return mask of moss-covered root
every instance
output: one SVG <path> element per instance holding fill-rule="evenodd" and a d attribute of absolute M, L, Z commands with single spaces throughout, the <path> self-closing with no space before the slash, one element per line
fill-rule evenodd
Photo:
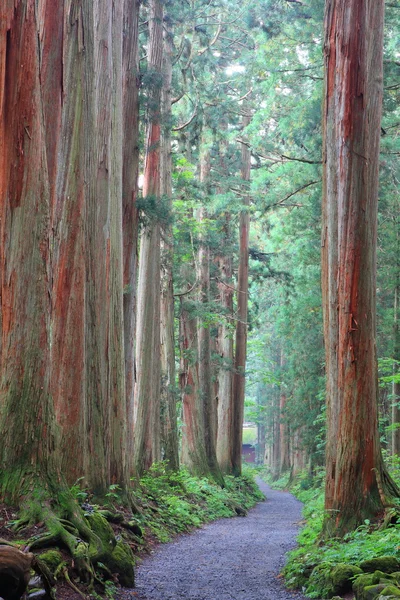
<path fill-rule="evenodd" d="M 110 524 L 100 513 L 93 513 L 85 518 L 74 506 L 74 511 L 70 511 L 69 520 L 60 519 L 53 514 L 48 514 L 45 522 L 49 532 L 37 539 L 31 541 L 29 548 L 33 549 L 61 545 L 68 548 L 80 577 L 81 581 L 89 585 L 89 589 L 92 588 L 96 577 L 95 570 L 97 563 L 102 563 L 109 572 L 117 575 L 121 585 L 127 587 L 134 587 L 134 557 L 128 544 L 123 541 L 117 542 Z"/>

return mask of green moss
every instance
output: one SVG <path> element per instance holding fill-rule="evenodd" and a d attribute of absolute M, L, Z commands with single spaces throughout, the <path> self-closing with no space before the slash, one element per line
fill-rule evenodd
<path fill-rule="evenodd" d="M 381 595 L 387 597 L 400 597 L 400 589 L 397 587 L 393 585 L 389 585 L 382 591 Z"/>
<path fill-rule="evenodd" d="M 353 590 L 355 593 L 357 599 L 361 598 L 364 590 L 366 587 L 371 586 L 378 584 L 380 580 L 380 576 L 377 577 L 376 574 L 370 573 L 372 574 L 364 574 L 357 576 L 353 583 Z"/>
<path fill-rule="evenodd" d="M 322 598 L 331 598 L 335 593 L 334 587 L 330 576 L 332 568 L 332 563 L 321 563 L 314 568 L 310 576 L 309 583 L 309 587 L 313 590 L 318 590 L 319 594 Z"/>
<path fill-rule="evenodd" d="M 360 567 L 364 572 L 371 573 L 379 570 L 385 573 L 391 573 L 400 570 L 400 561 L 396 558 L 392 556 L 384 556 L 376 558 L 366 560 L 360 563 Z"/>
<path fill-rule="evenodd" d="M 333 588 L 335 594 L 340 594 L 345 593 L 351 590 L 354 577 L 357 575 L 362 574 L 362 570 L 358 567 L 350 564 L 340 563 L 332 569 L 330 573 L 330 577 L 332 582 Z"/>
<path fill-rule="evenodd" d="M 59 551 L 54 549 L 50 549 L 43 553 L 39 555 L 39 560 L 46 564 L 51 573 L 54 574 L 59 566 L 63 561 L 63 557 Z"/>
<path fill-rule="evenodd" d="M 376 585 L 368 586 L 362 591 L 361 595 L 356 595 L 356 599 L 359 600 L 375 600 L 381 595 L 383 591 L 386 587 L 386 584 L 378 584 Z"/>
<path fill-rule="evenodd" d="M 101 541 L 105 549 L 105 553 L 112 552 L 116 544 L 116 541 L 113 530 L 110 525 L 108 521 L 102 515 L 97 512 L 94 512 L 86 517 L 91 529 L 98 537 Z"/>
<path fill-rule="evenodd" d="M 130 547 L 128 544 L 122 541 L 118 541 L 111 555 L 107 558 L 106 565 L 112 573 L 116 573 L 120 584 L 125 587 L 134 587 L 135 582 L 134 579 L 134 557 Z"/>

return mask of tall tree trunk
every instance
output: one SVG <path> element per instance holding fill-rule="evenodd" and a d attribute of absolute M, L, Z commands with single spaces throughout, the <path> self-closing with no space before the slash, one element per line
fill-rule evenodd
<path fill-rule="evenodd" d="M 216 453 L 216 444 L 217 412 L 216 399 L 213 393 L 211 361 L 211 340 L 209 324 L 200 321 L 198 325 L 198 336 L 199 384 L 200 394 L 203 405 L 205 446 L 209 470 L 217 482 L 223 484 L 223 478 L 218 463 Z M 209 245 L 203 238 L 200 242 L 198 256 L 199 301 L 203 307 L 208 307 L 210 302 L 210 252 Z M 210 170 L 210 156 L 207 149 L 200 158 L 200 181 L 206 189 L 208 183 Z M 199 223 L 204 223 L 207 215 L 206 210 L 203 206 L 199 214 Z"/>
<path fill-rule="evenodd" d="M 383 0 L 328 0 L 326 5 L 325 38 L 324 186 L 322 251 L 324 321 L 327 371 L 327 442 L 326 509 L 328 515 L 325 526 L 326 533 L 340 535 L 382 511 L 385 504 L 385 495 L 399 494 L 384 469 L 379 444 L 377 404 L 376 327 L 376 242 L 378 167 L 382 89 Z"/>
<path fill-rule="evenodd" d="M 180 384 L 183 408 L 182 413 L 183 424 L 182 431 L 182 441 L 181 462 L 193 473 L 199 476 L 209 475 L 209 470 L 205 445 L 203 405 L 199 390 L 198 363 L 197 317 L 195 315 L 194 304 L 181 295 L 180 302 L 180 343 L 181 349 Z"/>
<path fill-rule="evenodd" d="M 233 428 L 233 340 L 232 331 L 233 309 L 233 294 L 234 290 L 232 278 L 233 273 L 232 264 L 231 237 L 231 216 L 228 212 L 219 217 L 223 223 L 221 230 L 221 251 L 217 253 L 214 261 L 218 270 L 218 299 L 223 315 L 218 330 L 215 350 L 219 357 L 219 368 L 215 378 L 218 415 L 216 449 L 218 462 L 223 473 L 232 474 Z M 227 168 L 225 157 L 227 148 L 227 142 L 223 139 L 219 143 L 220 149 L 219 166 L 223 174 Z M 225 119 L 219 123 L 219 130 L 226 135 L 227 123 Z M 217 188 L 217 193 L 224 193 L 224 190 L 220 184 Z"/>
<path fill-rule="evenodd" d="M 124 344 L 125 370 L 127 441 L 127 456 L 129 473 L 132 473 L 132 464 L 134 452 L 133 443 L 134 392 L 135 380 L 135 345 L 136 311 L 137 244 L 138 238 L 138 213 L 136 204 L 137 198 L 139 162 L 139 100 L 138 96 L 139 82 L 139 67 L 138 34 L 140 0 L 124 0 L 124 23 L 123 56 L 123 179 L 122 201 L 123 221 L 123 276 Z"/>
<path fill-rule="evenodd" d="M 396 260 L 396 265 L 394 297 L 394 304 L 393 309 L 394 313 L 393 326 L 393 356 L 394 360 L 393 369 L 393 374 L 398 372 L 400 357 L 400 339 L 399 316 L 400 273 L 400 259 L 399 255 L 400 247 L 400 239 L 398 223 L 398 217 L 396 214 L 395 219 L 397 249 Z M 394 380 L 392 387 L 392 454 L 400 455 L 400 410 L 399 406 L 400 400 L 400 383 Z"/>
<path fill-rule="evenodd" d="M 287 399 L 285 391 L 285 385 L 281 382 L 280 389 L 280 407 L 279 411 L 280 417 L 280 465 L 279 470 L 281 474 L 290 468 L 290 446 L 289 441 L 290 441 L 288 424 L 286 419 L 285 410 Z M 285 359 L 283 351 L 281 349 L 280 367 L 282 372 L 285 364 Z"/>
<path fill-rule="evenodd" d="M 84 474 L 91 488 L 102 491 L 114 481 L 127 486 L 125 462 L 125 431 L 124 370 L 121 337 L 122 307 L 121 183 L 122 179 L 121 112 L 122 11 L 102 0 L 96 8 L 78 5 L 68 6 L 63 1 L 35 3 L 31 0 L 22 0 L 1 6 L 0 21 L 1 66 L 0 77 L 2 162 L 1 167 L 2 236 L 1 253 L 3 266 L 2 317 L 2 426 L 3 455 L 11 469 L 16 445 L 21 445 L 14 457 L 19 469 L 31 473 L 37 467 L 49 476 L 58 469 L 45 466 L 46 460 L 55 466 L 59 458 L 68 481 Z M 16 396 L 20 403 L 26 393 L 30 400 L 18 410 L 18 431 L 13 431 L 10 400 Z M 53 413 L 60 429 L 59 446 L 55 447 Z M 14 362 L 8 354 L 18 347 L 18 359 Z"/>
<path fill-rule="evenodd" d="M 174 304 L 173 287 L 173 234 L 171 224 L 166 224 L 162 229 L 161 252 L 161 355 L 161 390 L 162 440 L 164 457 L 171 469 L 175 470 L 179 469 L 178 428 L 177 423 L 177 398 L 175 364 Z M 173 46 L 173 34 L 168 19 L 164 31 L 163 75 L 164 79 L 161 97 L 162 122 L 161 145 L 161 196 L 165 199 L 169 199 L 169 209 L 171 211 L 172 181 L 171 140 L 170 126 L 172 114 L 171 109 L 172 64 Z"/>
<path fill-rule="evenodd" d="M 3 2 L 0 8 L 0 203 L 1 324 L 0 441 L 0 484 L 2 497 L 14 501 L 33 484 L 48 485 L 47 477 L 58 479 L 59 467 L 55 450 L 54 406 L 50 393 L 50 330 L 51 300 L 49 294 L 51 283 L 49 248 L 50 232 L 50 191 L 46 147 L 46 132 L 42 109 L 43 93 L 40 80 L 41 70 L 38 40 L 38 25 L 34 2 L 17 2 Z"/>
<path fill-rule="evenodd" d="M 249 200 L 249 188 L 251 165 L 251 159 L 250 148 L 245 144 L 241 144 L 241 175 L 245 188 L 245 195 L 243 199 L 243 209 L 240 214 L 239 233 L 239 260 L 238 283 L 237 316 L 233 384 L 233 438 L 232 467 L 234 475 L 240 475 L 242 466 L 242 451 L 245 381 L 245 374 L 247 345 L 248 286 L 249 235 L 250 219 L 248 210 Z M 248 113 L 243 118 L 243 129 L 249 124 L 251 119 Z"/>
<path fill-rule="evenodd" d="M 139 263 L 137 345 L 137 383 L 135 397 L 135 453 L 134 457 L 135 471 L 139 475 L 161 457 L 160 452 L 160 381 L 161 377 L 160 358 L 160 227 L 158 215 L 152 217 L 148 215 L 148 221 L 141 234 Z M 161 138 L 160 107 L 160 100 L 162 81 L 163 28 L 163 8 L 160 0 L 151 0 L 149 4 L 149 37 L 148 64 L 155 80 L 149 93 L 147 136 L 143 192 L 144 199 L 156 200 L 159 206 L 160 190 L 160 142 Z"/>
<path fill-rule="evenodd" d="M 218 421 L 217 444 L 217 457 L 222 472 L 228 474 L 232 473 L 233 427 L 233 385 L 233 337 L 228 317 L 233 315 L 232 258 L 226 255 L 217 256 L 219 271 L 219 279 L 218 288 L 221 307 L 226 315 L 219 326 L 218 335 L 218 346 L 217 350 L 221 360 L 221 364 L 218 374 Z M 223 247 L 229 243 L 230 231 L 230 220 L 227 214 Z"/>

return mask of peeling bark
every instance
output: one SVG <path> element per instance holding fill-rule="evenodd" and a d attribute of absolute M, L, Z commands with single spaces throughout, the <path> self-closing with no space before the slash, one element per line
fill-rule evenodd
<path fill-rule="evenodd" d="M 173 286 L 173 238 L 172 225 L 163 225 L 161 244 L 161 352 L 161 420 L 163 455 L 170 468 L 174 470 L 179 470 L 178 428 L 177 421 L 177 399 L 175 363 L 174 305 Z M 164 39 L 163 70 L 164 78 L 161 96 L 162 121 L 160 166 L 161 176 L 161 196 L 169 200 L 169 209 L 171 209 L 172 185 L 171 136 L 170 129 L 171 113 L 172 58 L 173 54 L 173 35 L 168 19 L 164 26 Z"/>
<path fill-rule="evenodd" d="M 135 357 L 136 304 L 138 225 L 138 213 L 136 205 L 138 188 L 139 156 L 139 99 L 138 95 L 139 85 L 139 64 L 138 35 L 140 0 L 125 0 L 124 9 L 123 66 L 123 180 L 122 197 L 123 257 L 123 287 L 124 338 L 127 440 L 127 451 L 128 469 L 131 475 L 134 450 L 133 446 L 134 418 Z"/>
<path fill-rule="evenodd" d="M 138 476 L 161 458 L 160 447 L 160 383 L 161 379 L 160 364 L 160 224 L 158 218 L 150 218 L 141 235 L 140 246 L 138 293 L 138 317 L 136 346 L 137 362 L 137 383 L 135 393 L 135 447 L 134 457 L 135 471 Z M 160 197 L 160 142 L 161 138 L 160 105 L 163 40 L 162 32 L 163 14 L 162 3 L 158 0 L 151 0 L 149 20 L 149 42 L 148 59 L 149 67 L 159 79 L 153 83 L 149 105 L 143 193 L 144 198 L 154 198 L 157 203 Z"/>
<path fill-rule="evenodd" d="M 103 0 L 95 7 L 74 2 L 19 0 L 0 7 L 1 184 L 2 220 L 1 252 L 3 268 L 1 360 L 4 364 L 1 407 L 4 427 L 14 436 L 13 444 L 3 436 L 5 453 L 15 453 L 15 445 L 40 435 L 45 446 L 40 453 L 56 463 L 59 458 L 69 483 L 84 475 L 92 488 L 103 492 L 112 481 L 126 486 L 124 372 L 121 335 L 122 327 L 122 262 L 121 227 L 122 135 L 121 107 L 122 9 L 113 7 Z M 12 432 L 9 400 L 22 406 L 15 412 L 23 432 Z M 33 464 L 50 475 L 53 469 L 40 466 L 40 461 L 18 457 L 21 469 L 31 469 Z M 17 364 L 9 359 L 13 348 L 18 353 Z M 59 434 L 55 440 L 53 420 L 57 422 Z M 7 461 L 10 467 L 14 461 L 9 455 Z M 29 434 L 29 422 L 34 430 Z"/>
<path fill-rule="evenodd" d="M 340 535 L 380 512 L 385 504 L 384 497 L 399 494 L 384 469 L 379 445 L 377 404 L 376 323 L 376 244 L 378 167 L 382 90 L 383 0 L 328 0 L 326 5 L 325 28 L 325 98 L 324 131 L 324 199 L 323 204 L 322 273 L 327 376 L 327 455 L 326 506 L 329 516 L 326 522 L 326 532 Z"/>

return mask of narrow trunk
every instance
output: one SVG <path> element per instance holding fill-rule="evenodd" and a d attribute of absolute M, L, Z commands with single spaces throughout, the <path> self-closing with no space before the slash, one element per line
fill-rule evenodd
<path fill-rule="evenodd" d="M 230 213 L 226 213 L 219 218 L 224 221 L 221 232 L 221 250 L 217 255 L 215 259 L 218 274 L 217 279 L 218 298 L 221 308 L 222 318 L 218 330 L 215 350 L 219 356 L 219 369 L 215 378 L 218 415 L 216 449 L 218 462 L 223 473 L 232 474 L 233 428 L 233 338 L 232 332 L 233 314 L 233 294 L 234 290 L 232 278 L 231 217 Z M 220 140 L 220 149 L 219 166 L 222 173 L 226 172 L 227 166 L 225 158 L 227 147 L 226 140 Z M 222 119 L 219 126 L 221 131 L 226 135 L 227 123 Z M 224 193 L 222 186 L 218 186 L 217 193 Z"/>
<path fill-rule="evenodd" d="M 326 5 L 325 36 L 325 75 L 323 240 L 323 290 L 327 380 L 327 435 L 326 518 L 325 532 L 341 535 L 369 518 L 376 516 L 386 504 L 385 495 L 397 495 L 398 491 L 389 478 L 384 468 L 379 445 L 377 400 L 376 333 L 376 237 L 378 168 L 382 88 L 383 0 L 368 2 L 361 0 L 328 0 Z"/>
<path fill-rule="evenodd" d="M 400 361 L 400 340 L 399 317 L 400 268 L 400 261 L 399 257 L 400 245 L 400 239 L 398 227 L 398 217 L 396 214 L 395 221 L 396 233 L 397 251 L 394 297 L 394 304 L 393 309 L 394 313 L 393 326 L 393 356 L 394 360 L 393 369 L 393 374 L 398 372 Z M 392 454 L 400 455 L 400 382 L 393 382 L 392 389 Z"/>
<path fill-rule="evenodd" d="M 183 420 L 181 462 L 193 473 L 199 476 L 209 475 L 209 470 L 205 445 L 203 404 L 199 393 L 198 358 L 197 319 L 194 315 L 194 303 L 189 301 L 184 297 L 180 298 L 180 345 L 181 349 L 180 384 L 182 396 L 182 416 Z"/>
<path fill-rule="evenodd" d="M 134 389 L 135 383 L 135 340 L 136 318 L 136 294 L 138 217 L 136 204 L 138 184 L 139 156 L 139 100 L 138 96 L 139 82 L 139 67 L 138 34 L 140 0 L 125 0 L 124 11 L 123 68 L 123 181 L 122 198 L 123 228 L 123 287 L 124 334 L 125 380 L 126 396 L 127 450 L 128 470 L 132 474 L 133 446 Z"/>
<path fill-rule="evenodd" d="M 162 257 L 161 264 L 161 407 L 162 421 L 161 419 L 163 455 L 170 468 L 176 471 L 179 467 L 178 430 L 177 423 L 177 398 L 175 362 L 174 307 L 173 284 L 173 238 L 172 225 L 164 225 L 162 230 L 161 253 Z M 168 207 L 171 211 L 172 183 L 171 138 L 170 130 L 171 116 L 171 94 L 172 76 L 173 34 L 167 19 L 164 31 L 163 73 L 164 77 L 161 99 L 162 121 L 161 146 L 161 194 L 164 200 L 168 199 L 169 205 Z"/>
<path fill-rule="evenodd" d="M 137 381 L 135 397 L 135 449 L 134 456 L 135 472 L 139 475 L 149 468 L 153 462 L 160 460 L 160 347 L 160 224 L 157 216 L 147 216 L 148 222 L 141 233 L 139 267 L 138 298 L 138 317 L 136 346 L 137 360 Z M 152 85 L 149 101 L 146 152 L 144 174 L 143 197 L 159 204 L 160 192 L 160 140 L 161 134 L 160 111 L 160 97 L 162 77 L 162 42 L 163 10 L 161 0 L 151 0 L 149 7 L 149 39 L 148 60 L 149 68 L 157 79 Z"/>
<path fill-rule="evenodd" d="M 200 320 L 198 328 L 199 385 L 201 399 L 203 404 L 205 447 L 210 472 L 217 482 L 223 484 L 223 478 L 217 460 L 215 442 L 216 438 L 217 414 L 216 398 L 213 393 L 211 361 L 211 342 L 210 329 L 208 324 Z M 201 305 L 207 309 L 210 302 L 210 252 L 209 245 L 203 238 L 200 242 L 198 257 L 199 300 Z M 206 189 L 208 183 L 210 168 L 210 156 L 207 150 L 200 159 L 200 181 Z M 199 217 L 200 223 L 204 223 L 207 216 L 206 209 L 201 207 Z"/>
<path fill-rule="evenodd" d="M 280 453 L 280 473 L 287 471 L 290 467 L 289 440 L 289 435 L 288 426 L 285 415 L 286 398 L 286 394 L 281 390 L 280 399 L 280 446 L 281 444 Z"/>
<path fill-rule="evenodd" d="M 241 144 L 241 176 L 244 183 L 245 195 L 243 199 L 243 209 L 240 214 L 239 233 L 239 262 L 238 281 L 237 318 L 234 365 L 233 386 L 233 439 L 232 466 L 234 474 L 240 475 L 242 466 L 242 448 L 245 384 L 245 374 L 247 347 L 247 325 L 248 303 L 248 267 L 249 235 L 250 219 L 248 210 L 249 200 L 249 188 L 251 165 L 251 159 L 250 148 L 245 144 Z M 243 118 L 243 125 L 244 129 L 250 122 L 250 117 L 247 113 Z"/>
<path fill-rule="evenodd" d="M 232 261 L 230 256 L 223 255 L 217 258 L 219 270 L 219 281 L 218 285 L 220 305 L 225 314 L 219 327 L 218 336 L 218 346 L 217 350 L 221 360 L 220 369 L 218 375 L 218 422 L 217 445 L 217 456 L 220 467 L 223 473 L 230 474 L 232 470 L 233 424 L 232 388 L 233 376 L 233 340 L 231 328 L 231 322 L 226 319 L 233 314 Z M 229 225 L 229 215 L 226 216 L 225 239 L 222 246 L 225 247 L 230 236 Z"/>
<path fill-rule="evenodd" d="M 285 410 L 287 398 L 286 396 L 284 383 L 281 383 L 280 390 L 280 406 L 279 410 L 280 418 L 280 463 L 279 470 L 281 474 L 290 468 L 290 462 L 289 431 L 288 423 L 286 417 Z M 284 354 L 281 350 L 280 366 L 282 371 L 285 364 Z"/>
<path fill-rule="evenodd" d="M 272 457 L 272 475 L 275 480 L 279 478 L 280 474 L 281 453 L 280 422 L 280 396 L 279 389 L 275 388 L 273 394 L 273 401 L 274 405 L 273 414 L 273 434 Z"/>

